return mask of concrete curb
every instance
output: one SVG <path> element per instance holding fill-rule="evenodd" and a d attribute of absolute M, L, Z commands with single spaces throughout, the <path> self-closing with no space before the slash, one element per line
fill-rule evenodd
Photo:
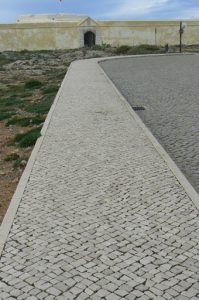
<path fill-rule="evenodd" d="M 162 53 L 164 54 L 158 53 L 160 54 L 143 54 L 139 55 L 141 54 L 135 55 L 125 55 L 113 56 L 100 58 L 96 58 L 96 59 L 98 63 L 108 61 L 106 60 L 111 60 L 115 59 L 115 60 L 127 58 L 133 58 L 148 57 L 171 56 L 177 56 L 194 55 L 199 55 L 199 54 L 191 53 Z M 105 74 L 106 76 L 106 73 Z"/>
<path fill-rule="evenodd" d="M 38 153 L 45 137 L 46 133 L 52 117 L 52 115 L 62 92 L 63 86 L 68 75 L 70 71 L 70 66 L 63 80 L 59 90 L 51 107 L 45 121 L 41 131 L 41 135 L 37 140 L 27 164 L 21 177 L 18 184 L 7 211 L 5 215 L 2 223 L 0 227 L 0 257 L 1 257 L 7 238 L 11 228 L 21 200 L 27 184 L 33 167 Z"/>
<path fill-rule="evenodd" d="M 185 191 L 196 207 L 199 211 L 199 195 L 190 183 L 176 164 L 154 136 L 148 128 L 143 122 L 141 118 L 136 113 L 132 108 L 126 99 L 120 92 L 112 81 L 105 72 L 100 65 L 100 62 L 105 61 L 107 61 L 111 59 L 114 59 L 114 57 L 109 57 L 111 58 L 103 59 L 98 59 L 98 65 L 101 70 L 104 74 L 104 75 L 121 100 L 124 106 L 129 112 L 133 118 L 138 124 L 142 129 L 153 145 L 159 154 L 164 160 L 172 172 L 179 182 L 183 187 Z M 127 56 L 120 56 L 119 58 L 124 59 L 122 58 L 127 58 Z M 129 59 L 129 57 L 133 58 L 138 57 L 137 55 L 135 56 L 128 56 Z M 153 56 L 155 55 L 141 55 L 147 57 Z M 179 55 L 188 55 L 186 54 L 176 54 Z M 162 55 L 164 56 L 168 56 L 167 53 L 166 55 Z M 115 58 L 118 59 L 118 57 Z"/>

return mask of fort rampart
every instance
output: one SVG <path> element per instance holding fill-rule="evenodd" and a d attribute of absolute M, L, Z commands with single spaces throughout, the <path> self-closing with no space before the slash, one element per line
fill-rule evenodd
<path fill-rule="evenodd" d="M 61 19 L 59 15 L 43 15 L 43 19 L 40 15 L 36 15 L 19 18 L 18 23 L 8 24 L 0 24 L 0 51 L 11 50 L 19 51 L 24 49 L 31 50 L 70 49 L 82 47 L 91 44 L 110 44 L 113 46 L 117 46 L 126 44 L 131 46 L 143 44 L 158 45 L 175 45 L 179 44 L 180 34 L 180 20 L 166 21 L 106 21 L 94 20 L 87 16 L 74 16 L 63 14 Z M 185 20 L 183 23 L 185 27 L 182 36 L 182 43 L 188 45 L 199 44 L 199 20 Z"/>

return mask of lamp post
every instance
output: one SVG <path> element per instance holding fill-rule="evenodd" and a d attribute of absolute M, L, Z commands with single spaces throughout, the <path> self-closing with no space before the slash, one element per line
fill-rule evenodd
<path fill-rule="evenodd" d="M 60 13 L 62 13 L 62 0 L 59 0 L 60 6 Z"/>
<path fill-rule="evenodd" d="M 179 29 L 180 37 L 180 53 L 182 53 L 182 36 L 184 32 L 185 27 L 186 29 L 186 24 L 183 24 L 182 20 L 180 23 L 180 31 Z"/>

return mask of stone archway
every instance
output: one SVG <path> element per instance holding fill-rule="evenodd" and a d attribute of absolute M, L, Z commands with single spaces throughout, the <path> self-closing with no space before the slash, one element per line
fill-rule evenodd
<path fill-rule="evenodd" d="M 96 37 L 95 33 L 94 33 L 91 31 L 87 31 L 84 35 L 84 46 L 89 47 L 91 47 L 95 45 L 96 41 Z"/>

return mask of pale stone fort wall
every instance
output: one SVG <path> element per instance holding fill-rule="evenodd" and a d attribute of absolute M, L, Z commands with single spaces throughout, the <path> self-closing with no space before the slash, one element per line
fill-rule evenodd
<path fill-rule="evenodd" d="M 64 14 L 51 15 L 31 15 L 19 17 L 16 23 L 10 24 L 0 24 L 0 51 L 11 50 L 21 50 L 68 49 L 83 47 L 85 45 L 100 44 L 105 43 L 114 46 L 125 45 L 138 45 L 142 44 L 159 45 L 175 45 L 179 44 L 179 37 L 180 21 L 177 20 L 173 21 L 108 21 L 94 20 L 87 16 L 72 15 Z M 182 43 L 188 45 L 195 44 L 199 44 L 199 20 L 185 20 L 186 26 L 183 35 Z"/>

